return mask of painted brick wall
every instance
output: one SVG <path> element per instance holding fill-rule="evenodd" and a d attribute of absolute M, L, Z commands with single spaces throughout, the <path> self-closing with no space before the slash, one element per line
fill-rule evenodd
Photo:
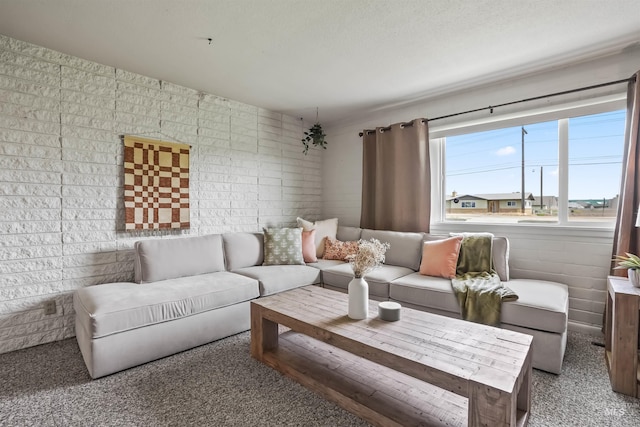
<path fill-rule="evenodd" d="M 73 290 L 86 286 L 115 281 L 128 281 L 133 279 L 132 246 L 136 240 L 185 234 L 198 235 L 231 231 L 257 231 L 263 226 L 291 225 L 297 216 L 317 218 L 321 211 L 321 155 L 317 150 L 303 156 L 300 141 L 304 125 L 298 119 L 140 75 L 91 62 L 0 35 L 0 353 L 74 336 Z M 191 144 L 191 229 L 183 231 L 131 232 L 124 231 L 124 208 L 122 197 L 123 134 L 134 134 L 152 138 Z M 43 306 L 46 301 L 56 301 L 56 315 L 45 315 Z"/>

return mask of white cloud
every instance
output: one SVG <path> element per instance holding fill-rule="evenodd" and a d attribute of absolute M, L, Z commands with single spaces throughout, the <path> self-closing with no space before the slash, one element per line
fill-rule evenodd
<path fill-rule="evenodd" d="M 507 146 L 497 150 L 496 153 L 499 156 L 505 156 L 515 154 L 516 152 L 515 148 L 511 146 Z"/>

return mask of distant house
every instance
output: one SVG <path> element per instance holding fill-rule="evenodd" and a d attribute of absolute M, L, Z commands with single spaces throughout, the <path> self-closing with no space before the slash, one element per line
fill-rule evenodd
<path fill-rule="evenodd" d="M 569 204 L 575 208 L 582 209 L 601 209 L 610 207 L 610 200 L 605 198 L 601 199 L 587 199 L 573 200 L 569 200 Z"/>
<path fill-rule="evenodd" d="M 543 196 L 542 201 L 542 208 L 540 202 L 540 196 L 535 196 L 531 207 L 535 210 L 553 211 L 557 211 L 558 207 L 558 196 Z"/>
<path fill-rule="evenodd" d="M 568 201 L 568 207 L 572 213 L 576 213 L 585 211 L 600 212 L 604 213 L 606 212 L 610 215 L 614 215 L 617 210 L 619 198 L 617 195 L 609 199 L 605 198 L 599 199 L 572 199 Z"/>
<path fill-rule="evenodd" d="M 508 193 L 478 194 L 468 194 L 460 195 L 455 192 L 446 198 L 446 209 L 448 213 L 474 213 L 478 214 L 489 213 L 517 213 L 522 211 L 522 198 L 520 192 Z M 535 199 L 532 193 L 525 193 L 525 211 L 531 214 L 532 203 Z"/>

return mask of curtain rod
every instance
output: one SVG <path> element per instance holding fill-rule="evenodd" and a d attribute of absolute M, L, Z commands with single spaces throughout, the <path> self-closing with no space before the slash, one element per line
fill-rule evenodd
<path fill-rule="evenodd" d="M 493 109 L 506 106 L 543 99 L 551 97 L 569 94 L 583 91 L 590 90 L 617 84 L 628 83 L 636 80 L 636 75 L 633 75 L 631 78 L 614 81 L 568 90 L 534 97 L 504 103 L 491 106 L 474 109 L 456 113 L 441 116 L 430 119 L 426 119 L 427 122 L 430 122 L 457 116 L 481 111 L 486 110 L 490 110 L 490 113 L 493 113 Z M 364 132 L 360 132 L 359 135 L 361 138 L 364 134 Z M 403 124 L 406 126 L 410 126 L 411 122 Z M 388 127 L 383 129 L 389 130 L 392 128 Z"/>

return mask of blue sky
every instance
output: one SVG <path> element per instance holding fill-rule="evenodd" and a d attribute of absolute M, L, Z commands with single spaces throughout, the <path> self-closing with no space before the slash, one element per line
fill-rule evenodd
<path fill-rule="evenodd" d="M 446 192 L 448 196 L 453 190 L 460 194 L 521 192 L 521 126 L 446 138 Z M 625 110 L 573 118 L 569 119 L 569 199 L 609 199 L 619 193 L 625 118 Z M 557 120 L 524 126 L 528 133 L 525 137 L 525 192 L 531 192 L 536 196 L 540 196 L 540 176 L 542 167 L 543 192 L 545 196 L 558 195 L 558 139 Z"/>

